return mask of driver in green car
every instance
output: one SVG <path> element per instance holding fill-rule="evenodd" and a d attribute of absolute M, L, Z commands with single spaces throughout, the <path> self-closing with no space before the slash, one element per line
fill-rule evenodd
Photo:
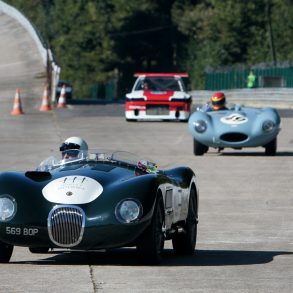
<path fill-rule="evenodd" d="M 81 150 L 83 153 L 88 151 L 88 145 L 85 140 L 79 137 L 69 137 L 71 138 L 67 138 L 62 144 L 59 149 L 61 151 L 63 160 L 71 160 L 77 158 L 80 153 Z"/>

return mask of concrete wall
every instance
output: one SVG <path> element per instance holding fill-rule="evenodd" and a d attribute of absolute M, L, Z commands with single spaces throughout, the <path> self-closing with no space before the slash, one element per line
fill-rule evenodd
<path fill-rule="evenodd" d="M 52 54 L 44 47 L 30 22 L 17 10 L 0 0 L 0 38 L 1 42 L 0 51 L 0 102 L 7 98 L 13 99 L 16 88 L 20 88 L 21 94 L 25 104 L 28 99 L 38 101 L 42 97 L 44 86 L 47 81 L 47 57 Z M 31 102 L 32 106 L 38 107 L 38 103 Z M 57 65 L 53 64 L 54 69 L 58 69 Z M 49 62 L 52 62 L 49 57 Z"/>
<path fill-rule="evenodd" d="M 258 88 L 254 89 L 240 89 L 226 90 L 222 90 L 226 96 L 228 105 L 236 104 L 254 107 L 271 107 L 289 109 L 293 109 L 293 88 Z M 195 91 L 190 92 L 193 98 L 193 103 L 196 105 L 202 105 L 209 101 L 212 95 L 215 91 Z"/>

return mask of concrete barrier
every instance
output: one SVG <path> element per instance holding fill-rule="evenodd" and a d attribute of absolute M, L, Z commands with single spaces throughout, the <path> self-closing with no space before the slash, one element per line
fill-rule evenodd
<path fill-rule="evenodd" d="M 293 88 L 259 88 L 255 89 L 241 89 L 225 90 L 221 90 L 225 93 L 227 100 L 227 104 L 238 104 L 247 106 L 252 107 L 271 107 L 289 109 L 293 109 Z M 190 92 L 193 98 L 193 103 L 196 105 L 201 105 L 209 101 L 212 95 L 216 91 L 209 91 L 195 90 Z"/>
<path fill-rule="evenodd" d="M 13 100 L 15 88 L 20 88 L 24 98 L 41 98 L 44 86 L 49 80 L 52 84 L 52 88 L 56 84 L 56 80 L 59 79 L 60 68 L 54 63 L 51 52 L 45 48 L 33 26 L 26 17 L 13 7 L 0 0 L 0 37 L 1 41 L 0 52 L 0 100 L 10 96 Z M 47 68 L 49 63 L 53 70 L 48 74 Z"/>

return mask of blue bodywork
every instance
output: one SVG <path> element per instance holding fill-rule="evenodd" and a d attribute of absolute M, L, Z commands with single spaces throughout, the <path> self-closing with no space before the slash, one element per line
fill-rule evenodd
<path fill-rule="evenodd" d="M 239 106 L 235 106 L 227 110 L 208 112 L 201 110 L 196 111 L 190 116 L 188 124 L 189 129 L 194 139 L 195 144 L 201 144 L 205 147 L 224 148 L 234 148 L 239 149 L 245 147 L 256 147 L 261 146 L 265 147 L 272 142 L 276 145 L 276 138 L 280 130 L 280 117 L 276 109 L 270 108 L 265 108 L 261 109 L 244 107 Z M 202 154 L 208 150 L 206 149 Z"/>

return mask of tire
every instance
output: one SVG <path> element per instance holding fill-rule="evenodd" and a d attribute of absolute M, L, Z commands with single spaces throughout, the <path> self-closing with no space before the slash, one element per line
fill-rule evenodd
<path fill-rule="evenodd" d="M 194 254 L 196 244 L 197 232 L 197 217 L 196 213 L 197 213 L 195 190 L 191 189 L 189 202 L 188 213 L 186 220 L 185 226 L 184 227 L 185 233 L 176 234 L 173 238 L 172 240 L 173 248 L 176 254 L 185 255 L 190 255 Z"/>
<path fill-rule="evenodd" d="M 49 248 L 43 247 L 29 247 L 29 251 L 32 253 L 38 253 L 42 254 L 43 253 L 47 253 L 49 250 Z"/>
<path fill-rule="evenodd" d="M 270 156 L 274 156 L 276 155 L 277 147 L 277 138 L 274 138 L 273 140 L 264 146 L 265 148 L 265 155 Z"/>
<path fill-rule="evenodd" d="M 194 155 L 199 156 L 200 156 L 207 152 L 209 147 L 203 144 L 202 144 L 194 139 L 193 142 L 193 147 Z"/>
<path fill-rule="evenodd" d="M 8 263 L 10 260 L 13 250 L 14 246 L 9 244 L 4 243 L 0 241 L 0 263 Z"/>
<path fill-rule="evenodd" d="M 161 261 L 162 254 L 164 247 L 165 236 L 163 231 L 164 223 L 165 225 L 164 218 L 164 208 L 163 201 L 162 197 L 159 197 L 155 206 L 153 217 L 151 223 L 148 227 L 143 233 L 141 237 L 137 246 L 137 250 L 139 255 L 140 260 L 142 264 L 155 265 L 159 264 Z"/>

